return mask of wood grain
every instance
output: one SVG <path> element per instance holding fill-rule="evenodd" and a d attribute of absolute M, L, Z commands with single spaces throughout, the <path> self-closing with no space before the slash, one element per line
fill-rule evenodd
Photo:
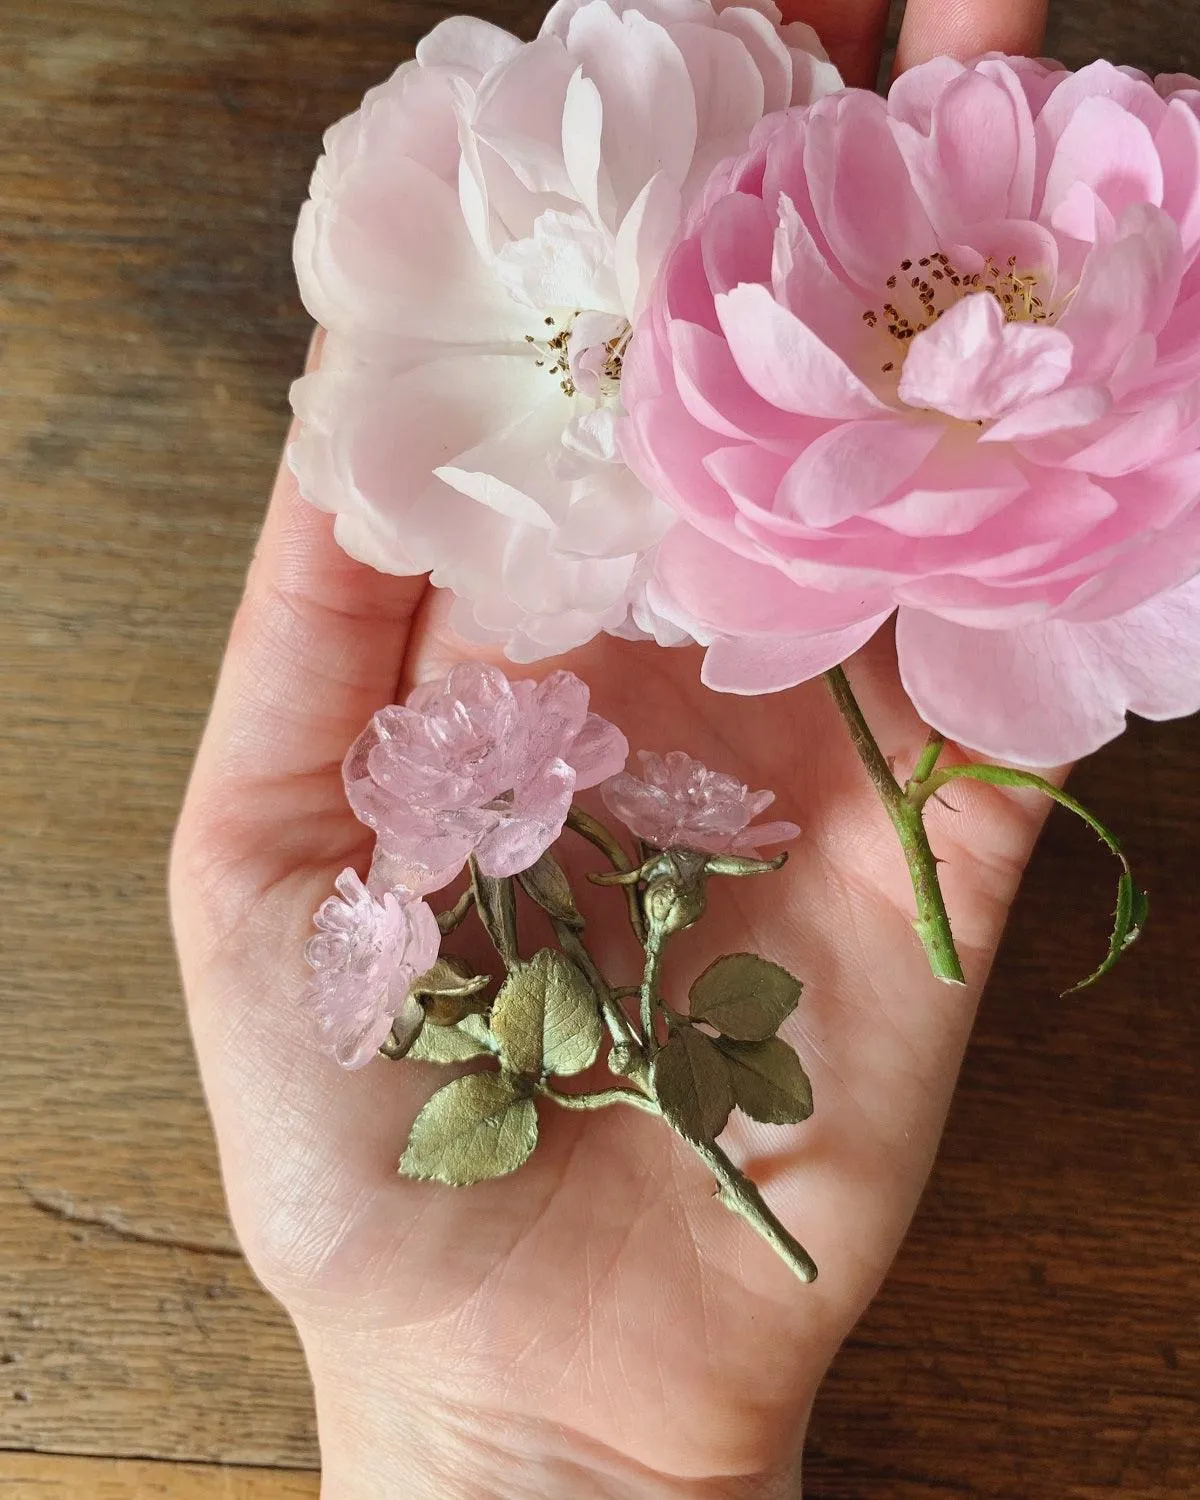
<path fill-rule="evenodd" d="M 316 1476 L 289 1471 L 190 1465 L 142 1460 L 115 1460 L 12 1453 L 0 1455 L 0 1495 L 6 1500 L 112 1500 L 316 1500 L 319 1484 Z"/>
<path fill-rule="evenodd" d="M 1152 895 L 1153 921 L 1140 948 L 1101 987 L 1066 999 L 1055 998 L 1102 946 L 1109 874 L 1102 849 L 1064 814 L 1054 814 L 1021 896 L 985 1000 L 933 1180 L 888 1284 L 834 1367 L 813 1420 L 807 1492 L 820 1500 L 959 1500 L 1171 1500 L 1200 1495 L 1200 1040 L 1196 852 L 1200 838 L 1195 724 L 1168 726 L 1137 725 L 1124 741 L 1079 770 L 1071 789 L 1121 828 Z"/>
<path fill-rule="evenodd" d="M 400 0 L 8 0 L 0 17 L 0 880 L 0 1442 L 0 1492 L 16 1495 L 288 1496 L 315 1493 L 311 1477 L 21 1456 L 27 1450 L 304 1468 L 317 1461 L 305 1370 L 286 1319 L 257 1288 L 232 1244 L 175 977 L 162 892 L 165 849 L 285 425 L 285 392 L 309 333 L 291 286 L 288 235 L 324 127 L 402 58 L 445 8 Z M 1141 726 L 1079 773 L 1077 790 L 1124 833 L 1156 903 L 1141 951 L 1098 990 L 1057 1000 L 1101 948 L 1112 873 L 1093 839 L 1056 814 L 1023 893 L 979 1026 L 933 1183 L 887 1287 L 833 1370 L 815 1415 L 806 1492 L 817 1500 L 1102 1500 L 1180 1500 L 1200 1494 L 1200 1167 L 1200 930 L 1195 923 L 1200 772 L 1195 725 Z M 1163 0 L 1072 1 L 1054 12 L 1049 49 L 1076 64 L 1102 53 L 1160 68 L 1200 67 L 1200 17 Z M 534 9 L 493 2 L 475 10 L 528 33 Z"/>

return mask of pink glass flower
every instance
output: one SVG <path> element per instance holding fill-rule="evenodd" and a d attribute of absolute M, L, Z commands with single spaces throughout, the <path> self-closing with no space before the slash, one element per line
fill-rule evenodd
<path fill-rule="evenodd" d="M 313 917 L 318 933 L 306 944 L 306 959 L 315 972 L 303 1000 L 315 1013 L 320 1031 L 329 1042 L 340 1065 L 357 1069 L 371 1060 L 396 1023 L 413 1033 L 420 1028 L 424 1011 L 410 992 L 414 982 L 435 964 L 441 943 L 437 919 L 429 906 L 403 887 L 374 898 L 354 871 L 347 868 L 334 882 L 339 895 L 326 900 Z"/>
<path fill-rule="evenodd" d="M 401 68 L 328 133 L 295 240 L 296 269 L 306 306 L 328 332 L 319 370 L 296 383 L 292 399 L 303 426 L 288 455 L 306 498 L 336 515 L 335 536 L 350 554 L 386 572 L 424 573 L 457 595 L 455 625 L 467 638 L 497 643 L 516 661 L 530 661 L 565 651 L 606 630 L 679 642 L 682 633 L 651 615 L 644 597 L 648 558 L 672 515 L 626 468 L 615 442 L 623 356 L 630 329 L 673 234 L 716 163 L 744 146 L 760 117 L 841 85 L 809 26 L 785 23 L 772 0 L 558 0 L 528 43 L 483 20 L 457 15 L 440 23 Z"/>
<path fill-rule="evenodd" d="M 775 794 L 767 790 L 753 791 L 730 775 L 713 771 L 682 751 L 673 751 L 663 756 L 640 750 L 641 778 L 624 771 L 605 782 L 600 791 L 606 806 L 637 837 L 660 849 L 685 848 L 714 854 L 727 853 L 756 857 L 761 846 L 791 841 L 801 833 L 797 825 L 781 821 L 749 827 L 750 822 L 775 801 Z"/>
<path fill-rule="evenodd" d="M 853 90 L 763 121 L 747 154 L 718 170 L 670 256 L 625 360 L 623 448 L 633 468 L 681 517 L 657 551 L 651 605 L 708 644 L 704 680 L 722 690 L 753 694 L 789 687 L 845 659 L 896 611 L 900 672 L 916 708 L 941 732 L 994 756 L 1029 765 L 1059 763 L 1093 750 L 1122 730 L 1126 711 L 1168 719 L 1200 708 L 1200 83 L 1179 76 L 1156 80 L 1100 62 L 1081 71 L 991 55 L 967 67 L 943 57 L 903 75 L 886 100 Z"/>
<path fill-rule="evenodd" d="M 510 876 L 530 867 L 560 835 L 574 792 L 597 784 L 623 766 L 629 752 L 625 737 L 611 724 L 588 711 L 589 690 L 575 674 L 557 671 L 541 682 L 511 682 L 494 667 L 472 662 L 457 665 L 445 680 L 416 688 L 405 705 L 381 709 L 348 754 L 344 769 L 348 799 L 357 816 L 377 833 L 378 847 L 372 887 L 402 882 L 420 891 L 438 890 L 456 876 L 473 853 L 486 876 Z"/>

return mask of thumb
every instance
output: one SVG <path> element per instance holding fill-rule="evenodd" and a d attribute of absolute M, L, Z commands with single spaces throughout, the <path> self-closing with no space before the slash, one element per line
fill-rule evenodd
<path fill-rule="evenodd" d="M 426 591 L 426 578 L 385 576 L 345 555 L 334 539 L 332 518 L 305 503 L 285 462 L 278 474 L 242 600 L 234 620 L 209 719 L 196 760 L 176 836 L 172 870 L 187 864 L 194 878 L 198 863 L 247 892 L 263 891 L 299 867 L 328 864 L 361 844 L 364 832 L 346 807 L 340 769 L 347 748 L 375 711 L 395 697 L 415 613 Z M 186 931 L 180 934 L 185 966 L 188 960 Z"/>

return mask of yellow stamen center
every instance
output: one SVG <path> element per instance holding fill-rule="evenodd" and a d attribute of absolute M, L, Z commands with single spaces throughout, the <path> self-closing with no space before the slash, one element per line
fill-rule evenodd
<path fill-rule="evenodd" d="M 526 334 L 525 341 L 538 355 L 535 363 L 558 382 L 564 395 L 570 398 L 578 394 L 571 367 L 570 342 L 575 322 L 581 311 L 577 309 L 568 314 L 557 317 L 548 314 L 543 320 L 546 331 L 540 335 Z M 599 371 L 600 399 L 614 398 L 618 390 L 623 368 L 623 361 L 632 333 L 631 327 L 627 322 L 622 329 L 603 343 L 604 359 Z"/>
<path fill-rule="evenodd" d="M 1001 268 L 989 255 L 981 271 L 969 274 L 960 271 L 943 252 L 935 252 L 915 262 L 909 259 L 902 261 L 897 272 L 888 278 L 885 288 L 896 295 L 882 305 L 882 310 L 869 309 L 862 314 L 863 322 L 872 329 L 881 328 L 899 347 L 900 363 L 908 343 L 935 323 L 965 296 L 978 291 L 994 296 L 1003 309 L 1006 322 L 1041 323 L 1052 321 L 1056 311 L 1046 308 L 1039 294 L 1039 280 L 1035 274 L 1019 274 L 1015 255 Z M 896 370 L 898 361 L 891 359 L 880 366 L 885 375 Z"/>

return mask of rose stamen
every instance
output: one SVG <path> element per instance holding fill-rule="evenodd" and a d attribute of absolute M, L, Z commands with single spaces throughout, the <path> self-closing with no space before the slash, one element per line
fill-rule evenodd
<path fill-rule="evenodd" d="M 576 309 L 560 325 L 554 316 L 548 315 L 543 318 L 544 325 L 553 333 L 540 336 L 529 334 L 524 335 L 524 340 L 542 356 L 535 361 L 536 367 L 546 369 L 548 374 L 559 382 L 564 395 L 572 397 L 577 393 L 570 372 L 568 350 L 571 327 L 578 314 Z"/>
<path fill-rule="evenodd" d="M 862 321 L 871 329 L 882 327 L 902 351 L 917 334 L 925 331 L 970 292 L 988 292 L 997 299 L 1008 323 L 1052 323 L 1065 304 L 1049 310 L 1039 294 L 1039 279 L 1035 273 L 1019 274 L 1017 257 L 1011 255 L 1003 268 L 989 255 L 981 272 L 967 274 L 959 271 L 946 254 L 938 250 L 916 261 L 906 258 L 884 284 L 889 292 L 899 289 L 917 303 L 910 317 L 893 301 L 884 302 L 881 311 L 871 307 L 862 313 Z M 893 374 L 898 363 L 891 359 L 881 366 L 882 374 Z"/>
<path fill-rule="evenodd" d="M 543 369 L 558 382 L 564 395 L 571 399 L 579 393 L 571 365 L 570 343 L 575 323 L 581 312 L 576 309 L 560 320 L 548 314 L 543 323 L 552 332 L 542 335 L 526 334 L 523 339 L 539 356 L 535 361 L 536 366 Z M 622 331 L 603 343 L 604 357 L 599 373 L 602 399 L 612 399 L 617 395 L 623 368 L 623 361 L 632 333 L 632 327 L 627 323 Z"/>
<path fill-rule="evenodd" d="M 615 385 L 619 385 L 623 369 L 623 359 L 632 335 L 632 326 L 628 324 L 622 333 L 606 341 L 605 346 L 607 354 L 603 368 L 603 377 Z"/>

